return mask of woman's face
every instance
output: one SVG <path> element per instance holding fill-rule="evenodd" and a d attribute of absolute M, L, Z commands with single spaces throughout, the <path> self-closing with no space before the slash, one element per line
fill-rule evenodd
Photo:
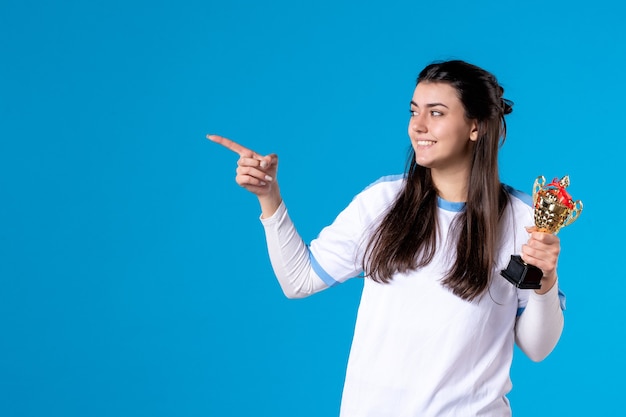
<path fill-rule="evenodd" d="M 456 90 L 450 84 L 439 82 L 420 82 L 415 89 L 411 103 L 411 116 L 408 128 L 408 132 L 416 157 L 416 164 L 440 171 L 457 171 L 461 169 L 469 170 L 473 145 L 478 136 L 478 126 L 476 120 L 468 120 L 465 115 L 465 109 L 457 94 Z"/>

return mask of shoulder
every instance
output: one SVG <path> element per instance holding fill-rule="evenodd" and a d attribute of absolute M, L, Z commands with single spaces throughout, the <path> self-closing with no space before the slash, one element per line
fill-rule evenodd
<path fill-rule="evenodd" d="M 503 184 L 503 186 L 509 197 L 509 201 L 510 215 L 513 217 L 521 220 L 529 225 L 533 224 L 534 220 L 534 215 L 533 200 L 532 196 L 509 185 Z"/>
<path fill-rule="evenodd" d="M 380 177 L 360 191 L 352 200 L 351 206 L 356 207 L 362 213 L 368 213 L 373 216 L 377 215 L 389 208 L 397 200 L 398 196 L 404 187 L 406 178 L 403 174 Z"/>
<path fill-rule="evenodd" d="M 396 174 L 381 177 L 364 188 L 359 195 L 375 195 L 379 196 L 392 195 L 394 199 L 404 186 L 406 181 L 406 175 L 402 174 Z"/>
<path fill-rule="evenodd" d="M 511 186 L 506 184 L 502 184 L 505 190 L 509 196 L 512 203 L 514 207 L 518 206 L 521 208 L 525 207 L 532 210 L 533 205 L 533 201 L 532 196 Z"/>

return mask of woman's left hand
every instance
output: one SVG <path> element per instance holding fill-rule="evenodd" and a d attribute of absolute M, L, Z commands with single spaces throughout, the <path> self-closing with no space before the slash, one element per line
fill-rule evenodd
<path fill-rule="evenodd" d="M 541 269 L 543 273 L 541 281 L 541 289 L 535 290 L 538 294 L 543 294 L 550 290 L 556 282 L 557 276 L 556 272 L 560 250 L 560 239 L 554 234 L 538 231 L 537 227 L 533 226 L 526 229 L 530 234 L 528 242 L 522 246 L 521 256 L 524 261 Z"/>

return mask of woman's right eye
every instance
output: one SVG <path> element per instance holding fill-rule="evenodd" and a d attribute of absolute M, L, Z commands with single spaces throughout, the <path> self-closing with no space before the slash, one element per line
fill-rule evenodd
<path fill-rule="evenodd" d="M 410 112 L 411 116 L 417 116 L 419 114 L 417 110 L 415 110 L 411 109 Z"/>

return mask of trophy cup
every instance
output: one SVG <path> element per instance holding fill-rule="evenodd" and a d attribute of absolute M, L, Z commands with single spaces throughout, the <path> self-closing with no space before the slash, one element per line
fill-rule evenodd
<path fill-rule="evenodd" d="M 583 205 L 579 199 L 576 203 L 565 189 L 570 184 L 568 175 L 559 180 L 555 177 L 550 184 L 545 185 L 545 177 L 539 176 L 535 181 L 533 187 L 534 222 L 538 231 L 557 234 L 560 229 L 573 223 L 578 217 L 582 211 Z M 511 255 L 511 259 L 506 269 L 501 271 L 501 275 L 518 288 L 523 289 L 537 289 L 541 288 L 542 271 L 538 267 L 525 263 L 519 255 Z"/>

